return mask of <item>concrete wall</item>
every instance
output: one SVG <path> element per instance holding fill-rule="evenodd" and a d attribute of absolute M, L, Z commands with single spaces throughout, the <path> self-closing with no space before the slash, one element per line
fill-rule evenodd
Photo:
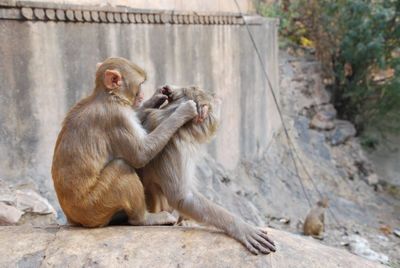
<path fill-rule="evenodd" d="M 63 118 L 73 104 L 92 91 L 96 63 L 110 56 L 120 56 L 128 58 L 143 67 L 149 73 L 149 79 L 144 86 L 145 94 L 150 95 L 155 87 L 166 83 L 180 85 L 195 84 L 215 92 L 223 98 L 222 116 L 223 120 L 217 139 L 209 146 L 210 153 L 227 168 L 234 169 L 241 158 L 253 158 L 264 149 L 278 123 L 274 105 L 255 53 L 245 27 L 241 25 L 194 25 L 120 24 L 78 23 L 5 20 L 0 20 L 0 132 L 0 179 L 17 184 L 31 179 L 40 186 L 40 190 L 52 200 L 54 198 L 50 170 L 54 145 Z M 275 21 L 270 20 L 261 25 L 249 26 L 256 36 L 256 41 L 267 65 L 268 71 L 273 83 L 277 89 L 277 41 Z"/>
<path fill-rule="evenodd" d="M 28 3 L 30 2 L 47 3 L 70 4 L 77 5 L 106 6 L 114 6 L 112 7 L 123 6 L 141 9 L 170 10 L 185 11 L 208 12 L 238 12 L 235 0 L 29 0 L 23 2 Z M 241 11 L 246 13 L 254 11 L 252 0 L 236 0 L 240 7 Z M 2 2 L 6 3 L 13 4 L 19 0 L 0 0 L 0 5 Z"/>

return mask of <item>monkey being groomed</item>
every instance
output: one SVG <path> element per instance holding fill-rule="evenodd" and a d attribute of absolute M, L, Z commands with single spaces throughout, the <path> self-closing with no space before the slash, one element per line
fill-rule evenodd
<path fill-rule="evenodd" d="M 244 245 L 254 254 L 262 253 L 267 254 L 276 250 L 274 244 L 269 238 L 265 230 L 248 224 L 221 207 L 213 203 L 197 192 L 194 187 L 195 169 L 195 156 L 199 154 L 196 150 L 199 145 L 209 140 L 216 131 L 219 119 L 219 101 L 214 99 L 212 95 L 196 87 L 173 88 L 168 98 L 170 102 L 160 109 L 142 109 L 139 114 L 143 125 L 148 131 L 152 131 L 169 118 L 182 103 L 192 100 L 196 103 L 199 116 L 188 122 L 179 129 L 160 153 L 147 165 L 139 171 L 146 193 L 146 199 L 149 210 L 153 212 L 168 210 L 169 205 L 181 213 L 199 222 L 209 224 L 221 229 Z"/>

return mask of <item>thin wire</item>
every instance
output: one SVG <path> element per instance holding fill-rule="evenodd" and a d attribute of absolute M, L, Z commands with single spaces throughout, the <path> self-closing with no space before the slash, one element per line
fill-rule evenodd
<path fill-rule="evenodd" d="M 273 89 L 272 84 L 270 80 L 260 53 L 254 39 L 249 27 L 246 21 L 238 3 L 237 0 L 234 0 L 235 3 L 239 12 L 239 13 L 243 20 L 250 38 L 259 60 L 265 77 L 273 97 L 274 102 L 275 102 L 280 119 L 284 130 L 285 135 L 288 141 L 289 149 L 289 154 L 293 162 L 298 179 L 305 197 L 307 201 L 310 208 L 312 207 L 312 203 L 306 191 L 305 187 L 299 174 L 299 170 L 295 158 L 291 149 L 290 150 L 291 145 L 294 151 L 295 150 L 291 140 L 286 126 L 284 123 L 283 117 L 282 113 L 278 104 L 277 98 Z"/>
<path fill-rule="evenodd" d="M 319 198 L 322 198 L 322 194 L 318 188 L 300 157 L 290 137 L 286 126 L 284 122 L 282 112 L 279 106 L 276 95 L 275 93 L 263 60 L 260 52 L 259 51 L 253 36 L 237 1 L 238 0 L 234 0 L 240 15 L 242 17 L 251 41 L 260 62 L 264 75 L 266 79 L 278 112 L 284 131 L 286 137 L 288 142 L 289 148 L 289 153 L 294 165 L 296 174 L 301 186 L 302 190 L 310 208 L 312 207 L 311 201 L 307 193 L 301 177 L 299 171 L 296 160 L 294 154 L 295 154 L 303 170 L 315 189 L 319 196 Z M 329 206 L 328 211 L 331 215 L 333 219 L 338 226 L 342 226 L 341 225 L 333 212 Z"/>

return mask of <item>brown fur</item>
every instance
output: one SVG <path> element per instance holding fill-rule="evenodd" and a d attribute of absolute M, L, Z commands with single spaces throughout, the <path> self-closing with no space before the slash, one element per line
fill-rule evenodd
<path fill-rule="evenodd" d="M 175 219 L 166 212 L 155 214 L 147 213 L 143 186 L 135 170 L 144 166 L 161 151 L 175 132 L 184 124 L 198 114 L 194 102 L 185 102 L 180 105 L 171 116 L 148 134 L 142 127 L 135 111 L 130 104 L 136 103 L 140 92 L 140 84 L 144 82 L 146 78 L 145 72 L 141 68 L 125 59 L 121 58 L 109 58 L 98 67 L 96 74 L 95 87 L 91 95 L 77 103 L 66 116 L 55 146 L 52 168 L 52 175 L 55 188 L 61 206 L 68 219 L 72 223 L 90 227 L 94 227 L 107 225 L 114 214 L 123 210 L 128 216 L 131 224 L 155 224 L 172 223 Z M 158 101 L 151 99 L 143 104 L 144 108 L 149 107 Z"/>
<path fill-rule="evenodd" d="M 219 119 L 217 104 L 211 95 L 196 87 L 174 88 L 172 96 L 172 102 L 161 109 L 148 109 L 143 111 L 141 118 L 146 129 L 151 130 L 155 128 L 167 119 L 181 103 L 193 99 L 197 105 L 199 114 L 203 114 L 207 109 L 208 115 L 201 124 L 191 120 L 178 130 L 165 147 L 150 163 L 140 170 L 140 174 L 146 189 L 148 206 L 153 212 L 165 209 L 169 210 L 169 204 L 182 214 L 200 222 L 212 225 L 223 230 L 229 235 L 241 242 L 254 254 L 263 253 L 265 254 L 275 250 L 274 244 L 267 236 L 265 230 L 250 225 L 204 197 L 194 189 L 195 163 L 198 146 L 207 141 L 213 136 L 217 128 Z"/>
<path fill-rule="evenodd" d="M 322 238 L 324 230 L 324 216 L 325 210 L 328 206 L 328 200 L 325 196 L 322 200 L 318 201 L 315 207 L 311 209 L 306 218 L 303 227 L 303 231 L 305 235 L 309 235 L 314 237 L 317 238 Z"/>

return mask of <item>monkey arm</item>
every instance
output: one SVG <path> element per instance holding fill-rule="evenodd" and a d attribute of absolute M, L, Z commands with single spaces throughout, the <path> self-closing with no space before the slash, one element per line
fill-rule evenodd
<path fill-rule="evenodd" d="M 143 122 L 146 118 L 149 113 L 149 109 L 151 108 L 148 108 L 143 105 L 144 106 L 142 106 L 137 109 L 136 108 L 136 112 L 140 122 L 143 123 Z"/>
<path fill-rule="evenodd" d="M 149 110 L 152 110 L 157 109 L 166 101 L 168 97 L 166 95 L 160 94 L 155 94 L 148 100 L 143 103 L 140 107 L 136 109 L 137 115 L 141 123 L 142 122 L 146 119 L 146 118 L 149 113 Z"/>
<path fill-rule="evenodd" d="M 252 253 L 257 254 L 259 250 L 263 253 L 268 253 L 276 250 L 273 242 L 268 237 L 265 231 L 256 227 L 254 227 L 246 223 L 241 219 L 235 216 L 223 208 L 211 202 L 199 193 L 194 191 L 190 191 L 181 198 L 174 198 L 170 191 L 166 191 L 167 198 L 170 204 L 181 213 L 197 221 L 212 225 L 225 231 L 226 233 L 240 242 L 249 249 Z"/>
<path fill-rule="evenodd" d="M 325 217 L 324 216 L 325 212 L 325 208 L 321 208 L 320 211 L 319 218 L 322 224 L 326 223 L 325 222 Z"/>
<path fill-rule="evenodd" d="M 172 191 L 166 191 L 167 198 L 172 207 L 173 207 L 183 214 L 199 222 L 205 223 L 211 225 L 212 225 L 225 231 L 229 234 L 233 235 L 238 224 L 246 224 L 244 221 L 237 217 L 232 214 L 225 209 L 212 202 L 199 193 L 195 191 L 191 191 L 183 196 L 179 198 L 175 196 L 167 194 Z"/>
<path fill-rule="evenodd" d="M 156 94 L 151 97 L 151 98 L 144 102 L 140 108 L 139 109 L 155 108 L 158 109 L 168 98 L 168 96 L 161 94 Z"/>
<path fill-rule="evenodd" d="M 154 108 L 158 109 L 167 99 L 170 99 L 172 94 L 173 90 L 170 86 L 166 85 L 156 89 L 152 97 L 143 103 L 142 106 L 145 109 L 150 108 Z"/>
<path fill-rule="evenodd" d="M 258 254 L 259 251 L 265 254 L 271 251 L 276 251 L 276 249 L 273 241 L 269 239 L 265 230 L 251 226 L 238 217 L 235 216 L 223 208 L 215 204 L 200 194 L 194 191 L 190 191 L 183 199 L 177 200 L 171 206 L 175 205 L 177 210 L 186 215 L 200 222 L 209 224 L 224 230 L 227 234 L 240 242 L 254 254 Z"/>
<path fill-rule="evenodd" d="M 176 131 L 183 123 L 176 120 L 166 120 L 150 133 L 142 136 L 126 129 L 121 129 L 115 130 L 114 136 L 120 141 L 118 145 L 113 148 L 117 156 L 122 158 L 129 162 L 134 168 L 142 168 L 162 150 Z"/>
<path fill-rule="evenodd" d="M 169 117 L 163 121 L 151 132 L 147 134 L 139 123 L 128 118 L 123 118 L 111 131 L 111 139 L 120 141 L 114 144 L 113 151 L 116 156 L 124 159 L 130 163 L 135 168 L 139 168 L 143 167 L 159 153 L 163 149 L 174 134 L 180 127 L 197 115 L 196 105 L 193 101 L 189 101 L 184 103 Z"/>

